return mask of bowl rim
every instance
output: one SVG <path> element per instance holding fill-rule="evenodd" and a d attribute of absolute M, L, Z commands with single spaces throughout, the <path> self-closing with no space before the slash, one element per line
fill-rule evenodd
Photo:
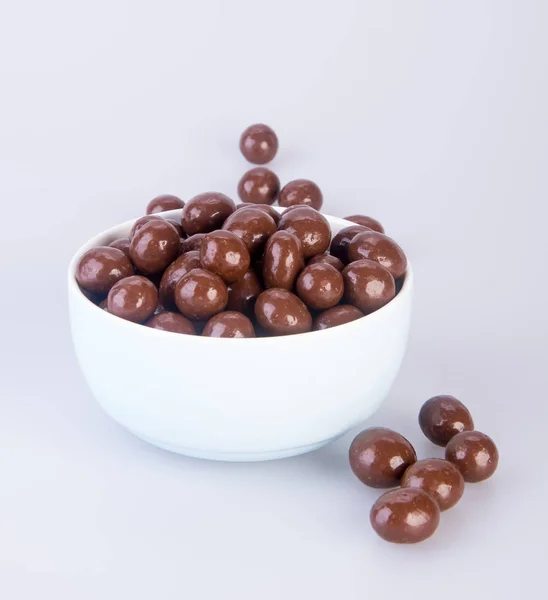
<path fill-rule="evenodd" d="M 137 217 L 111 227 L 93 236 L 78 248 L 70 260 L 68 267 L 68 282 L 69 294 L 73 294 L 88 303 L 90 307 L 100 312 L 95 314 L 99 318 L 110 319 L 112 324 L 119 327 L 127 327 L 134 331 L 140 331 L 142 335 L 161 336 L 167 335 L 184 341 L 195 340 L 191 343 L 228 343 L 245 344 L 258 343 L 263 344 L 278 343 L 282 340 L 297 340 L 308 339 L 311 334 L 321 334 L 325 336 L 348 334 L 352 331 L 382 318 L 401 304 L 409 300 L 412 292 L 414 276 L 411 263 L 408 259 L 402 287 L 397 295 L 389 302 L 378 310 L 353 321 L 334 327 L 321 330 L 281 336 L 272 336 L 249 338 L 215 338 L 199 335 L 190 335 L 160 330 L 126 320 L 111 314 L 101 308 L 86 296 L 77 284 L 75 275 L 77 263 L 81 257 L 87 250 L 101 245 L 99 240 L 117 235 L 117 231 L 122 228 L 130 229 L 137 220 L 142 217 Z M 341 218 L 321 213 L 329 222 L 338 225 L 342 229 L 356 224 Z M 180 217 L 182 208 L 169 211 L 160 212 L 153 215 L 165 218 Z M 273 206 L 281 214 L 286 208 Z"/>

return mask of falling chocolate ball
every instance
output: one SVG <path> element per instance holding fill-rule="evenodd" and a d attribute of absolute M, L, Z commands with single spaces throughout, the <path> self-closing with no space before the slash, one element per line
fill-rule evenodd
<path fill-rule="evenodd" d="M 278 140 L 274 131 L 268 126 L 264 124 L 255 124 L 248 127 L 242 134 L 240 140 L 240 149 L 245 158 L 252 163 L 261 165 L 270 162 L 275 156 L 278 150 Z"/>

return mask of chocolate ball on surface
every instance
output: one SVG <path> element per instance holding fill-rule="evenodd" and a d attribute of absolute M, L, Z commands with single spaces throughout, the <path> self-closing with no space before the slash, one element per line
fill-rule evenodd
<path fill-rule="evenodd" d="M 120 250 L 129 258 L 130 258 L 129 249 L 130 246 L 130 242 L 129 238 L 120 238 L 115 240 L 109 244 L 109 247 L 114 248 L 116 248 Z"/>
<path fill-rule="evenodd" d="M 129 237 L 130 241 L 139 230 L 146 224 L 152 221 L 163 221 L 162 217 L 155 215 L 147 215 L 136 220 L 130 232 Z"/>
<path fill-rule="evenodd" d="M 387 488 L 394 487 L 400 484 L 400 480 L 407 468 L 416 461 L 417 457 L 414 449 L 410 442 L 400 434 L 392 430 L 381 427 L 373 427 L 364 430 L 357 435 L 351 444 L 349 452 L 349 460 L 351 469 L 361 482 L 373 488 Z"/>
<path fill-rule="evenodd" d="M 228 291 L 226 286 L 222 279 L 217 275 L 206 270 L 198 268 L 192 270 L 182 277 L 176 285 L 174 296 L 177 307 L 182 314 L 188 318 L 194 320 L 205 320 L 224 310 L 228 301 Z"/>
<path fill-rule="evenodd" d="M 465 483 L 462 474 L 451 462 L 436 458 L 431 458 L 418 461 L 409 467 L 405 472 L 401 480 L 401 487 L 422 489 L 435 499 L 441 511 L 447 510 L 455 505 L 460 499 L 464 492 Z"/>
<path fill-rule="evenodd" d="M 299 239 L 294 235 L 286 231 L 277 231 L 268 240 L 265 249 L 262 262 L 262 271 L 264 284 L 266 288 L 280 288 L 291 290 L 299 273 L 304 266 L 304 262 L 302 254 L 302 248 Z"/>
<path fill-rule="evenodd" d="M 249 268 L 250 264 L 250 256 L 247 248 L 240 238 L 230 231 L 218 230 L 205 235 L 200 252 L 201 267 L 218 275 L 227 283 L 233 283 L 244 277 Z"/>
<path fill-rule="evenodd" d="M 179 198 L 173 195 L 165 194 L 164 195 L 160 195 L 152 199 L 149 203 L 146 210 L 146 215 L 183 208 L 186 203 Z"/>
<path fill-rule="evenodd" d="M 403 488 L 387 492 L 378 499 L 373 506 L 370 513 L 370 521 L 375 532 L 384 540 L 395 543 L 415 543 L 423 541 L 430 537 L 437 529 L 440 519 L 440 510 L 435 500 L 423 490 L 415 488 Z"/>
<path fill-rule="evenodd" d="M 263 290 L 261 283 L 254 270 L 249 270 L 244 277 L 231 285 L 228 292 L 228 300 L 227 309 L 230 311 L 237 311 L 242 313 L 249 317 L 254 315 L 254 307 L 257 298 Z"/>
<path fill-rule="evenodd" d="M 221 228 L 224 222 L 235 210 L 235 204 L 229 197 L 221 193 L 215 192 L 206 192 L 196 196 L 187 202 L 182 212 L 181 223 L 185 233 L 189 236 L 199 233 L 207 233 L 215 230 Z"/>
<path fill-rule="evenodd" d="M 180 253 L 181 255 L 191 251 L 200 251 L 201 247 L 205 234 L 195 234 L 183 240 L 180 245 Z"/>
<path fill-rule="evenodd" d="M 264 124 L 255 124 L 248 127 L 242 134 L 240 140 L 240 149 L 244 157 L 250 162 L 256 164 L 265 164 L 271 161 L 276 155 L 278 148 L 278 140 L 274 131 L 268 126 Z"/>
<path fill-rule="evenodd" d="M 312 324 L 312 318 L 306 306 L 298 297 L 287 290 L 278 288 L 272 288 L 262 292 L 257 299 L 255 306 L 255 316 L 260 326 L 270 334 L 279 336 L 303 333 L 310 331 Z"/>
<path fill-rule="evenodd" d="M 330 251 L 331 255 L 337 257 L 345 265 L 349 263 L 348 251 L 348 247 L 353 238 L 359 233 L 370 230 L 362 225 L 353 225 L 342 229 L 334 236 L 331 242 Z"/>
<path fill-rule="evenodd" d="M 331 230 L 328 221 L 316 210 L 308 206 L 298 206 L 289 212 L 285 212 L 282 216 L 279 223 L 279 229 L 287 231 L 297 237 L 301 242 L 304 258 L 306 259 L 326 251 L 329 247 L 331 240 Z"/>
<path fill-rule="evenodd" d="M 296 286 L 297 294 L 305 303 L 310 308 L 317 310 L 325 310 L 335 306 L 341 299 L 343 295 L 344 289 L 343 277 L 339 271 L 330 265 L 325 263 L 318 263 L 306 267 L 300 274 L 297 280 Z"/>
<path fill-rule="evenodd" d="M 444 457 L 458 468 L 466 482 L 474 483 L 482 481 L 490 477 L 495 471 L 498 465 L 499 456 L 497 447 L 492 439 L 487 435 L 478 431 L 464 431 L 454 436 L 447 444 Z"/>
<path fill-rule="evenodd" d="M 126 320 L 138 323 L 144 323 L 154 312 L 158 303 L 158 292 L 154 284 L 144 277 L 140 276 L 130 276 L 120 281 L 111 288 L 108 297 L 108 312 Z"/>
<path fill-rule="evenodd" d="M 237 211 L 246 208 L 252 208 L 256 209 L 261 210 L 270 216 L 275 222 L 277 226 L 281 217 L 281 216 L 276 209 L 269 205 L 265 204 L 256 204 L 248 202 L 243 202 L 238 204 L 236 208 Z"/>
<path fill-rule="evenodd" d="M 275 233 L 277 229 L 276 224 L 272 218 L 263 211 L 256 208 L 245 208 L 237 211 L 227 219 L 223 226 L 223 230 L 230 231 L 239 237 L 246 246 L 251 256 L 262 252 L 269 237 Z"/>
<path fill-rule="evenodd" d="M 280 182 L 278 177 L 274 172 L 267 168 L 263 167 L 257 167 L 248 171 L 243 175 L 238 184 L 238 194 L 243 202 L 254 204 L 264 204 L 271 205 L 276 199 L 280 189 Z"/>
<path fill-rule="evenodd" d="M 350 221 L 368 228 L 381 233 L 386 233 L 381 223 L 377 220 L 371 217 L 363 215 L 351 215 L 353 216 L 344 217 L 345 220 Z"/>
<path fill-rule="evenodd" d="M 153 316 L 146 324 L 150 328 L 181 334 L 194 335 L 196 332 L 193 324 L 189 319 L 178 313 L 168 311 L 164 311 Z"/>
<path fill-rule="evenodd" d="M 449 395 L 438 395 L 427 400 L 420 409 L 419 416 L 419 424 L 422 431 L 427 438 L 436 445 L 444 447 L 454 436 L 463 431 L 474 430 L 474 423 L 471 414 L 464 404 L 453 396 Z"/>
<path fill-rule="evenodd" d="M 383 267 L 379 263 L 369 260 L 359 260 L 346 266 L 342 273 L 344 281 L 345 293 L 346 302 L 361 310 L 365 314 L 372 313 L 388 303 L 395 297 L 395 282 L 393 276 Z"/>
<path fill-rule="evenodd" d="M 317 184 L 312 181 L 305 179 L 298 179 L 289 182 L 283 187 L 279 194 L 278 200 L 278 204 L 283 207 L 289 207 L 297 205 L 305 205 L 310 206 L 319 211 L 323 203 L 323 196 L 321 191 Z"/>
<path fill-rule="evenodd" d="M 401 247 L 393 240 L 384 234 L 374 231 L 366 231 L 357 234 L 352 240 L 348 247 L 348 255 L 350 262 L 366 259 L 376 261 L 389 271 L 396 280 L 405 273 L 407 266 L 407 259 Z"/>
<path fill-rule="evenodd" d="M 174 227 L 169 223 L 163 220 L 154 220 L 143 225 L 135 234 L 131 240 L 130 247 L 130 255 L 133 262 L 138 269 L 144 274 L 155 274 L 160 273 L 173 261 L 179 256 L 180 244 L 180 238 L 178 233 Z"/>
<path fill-rule="evenodd" d="M 177 307 L 175 301 L 174 293 L 176 285 L 182 277 L 192 270 L 201 267 L 200 255 L 198 251 L 190 251 L 178 257 L 173 263 L 168 266 L 163 275 L 159 287 L 159 296 L 161 304 L 168 310 L 175 311 Z"/>
<path fill-rule="evenodd" d="M 353 306 L 349 305 L 338 305 L 323 312 L 314 319 L 313 330 L 318 331 L 341 325 L 359 319 L 365 315 L 360 310 Z"/>
<path fill-rule="evenodd" d="M 107 294 L 114 284 L 121 280 L 134 274 L 134 268 L 129 259 L 122 250 L 107 246 L 94 248 L 89 250 L 82 256 L 77 265 L 75 275 L 77 281 L 81 288 L 88 292 L 102 296 Z"/>
<path fill-rule="evenodd" d="M 255 333 L 253 325 L 249 318 L 239 312 L 233 311 L 226 311 L 213 316 L 207 323 L 203 331 L 202 335 L 208 337 L 235 338 L 250 338 L 255 337 Z"/>
<path fill-rule="evenodd" d="M 322 263 L 328 264 L 334 267 L 340 272 L 344 269 L 344 265 L 341 260 L 334 256 L 333 256 L 326 252 L 318 254 L 309 259 L 307 265 Z"/>

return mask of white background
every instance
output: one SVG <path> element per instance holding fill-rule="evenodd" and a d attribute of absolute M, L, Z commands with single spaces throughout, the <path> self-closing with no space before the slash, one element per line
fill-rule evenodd
<path fill-rule="evenodd" d="M 0 3 L 0 352 L 0 597 L 8 599 L 162 598 L 262 600 L 396 598 L 525 598 L 528 586 L 545 587 L 547 475 L 546 319 L 548 103 L 547 3 L 542 1 L 366 2 L 362 0 L 178 2 L 24 0 Z M 442 455 L 421 436 L 416 420 L 419 407 L 431 394 L 453 393 L 471 408 L 478 428 L 490 434 L 500 446 L 500 467 L 492 481 L 468 486 L 459 506 L 445 514 L 436 536 L 420 546 L 400 547 L 382 542 L 369 528 L 369 508 L 379 493 L 362 486 L 350 473 L 345 455 L 353 434 L 312 455 L 263 464 L 220 464 L 188 459 L 156 450 L 124 432 L 101 412 L 84 384 L 71 349 L 65 297 L 65 270 L 72 252 L 92 234 L 142 213 L 150 197 L 163 192 L 187 197 L 213 189 L 234 195 L 237 181 L 247 166 L 237 149 L 240 131 L 257 120 L 274 126 L 282 144 L 273 166 L 284 182 L 294 177 L 311 177 L 324 189 L 326 212 L 341 216 L 358 211 L 379 218 L 410 255 L 416 272 L 416 298 L 410 346 L 395 388 L 370 423 L 396 428 L 414 442 L 421 457 Z"/>

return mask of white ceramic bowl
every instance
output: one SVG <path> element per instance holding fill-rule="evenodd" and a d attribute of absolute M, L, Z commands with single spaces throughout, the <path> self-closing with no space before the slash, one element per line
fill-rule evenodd
<path fill-rule="evenodd" d="M 68 270 L 69 306 L 73 341 L 81 369 L 97 401 L 112 418 L 139 437 L 163 449 L 195 457 L 233 461 L 257 461 L 298 455 L 323 446 L 366 419 L 379 407 L 393 383 L 404 355 L 408 336 L 412 300 L 413 274 L 409 264 L 403 287 L 394 300 L 376 312 L 353 322 L 323 331 L 282 337 L 247 339 L 224 339 L 182 335 L 152 329 L 120 319 L 100 309 L 82 294 L 74 278 L 76 264 L 85 251 L 128 235 L 134 220 L 115 227 L 92 238 L 73 257 Z M 338 218 L 327 216 L 334 234 L 350 223 Z M 178 218 L 181 211 L 171 211 L 162 215 Z"/>

